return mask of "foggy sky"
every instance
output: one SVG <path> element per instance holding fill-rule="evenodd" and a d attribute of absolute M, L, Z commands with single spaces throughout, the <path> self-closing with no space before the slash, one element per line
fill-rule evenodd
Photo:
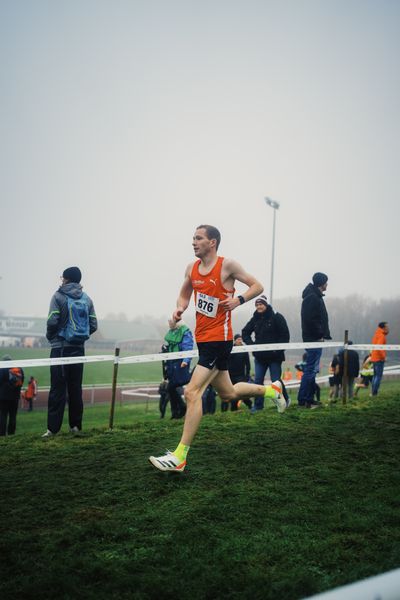
<path fill-rule="evenodd" d="M 398 295 L 399 155 L 400 3 L 390 0 L 185 1 L 85 0 L 18 2 L 3 0 L 0 4 L 1 165 L 0 308 L 10 315 L 46 316 L 51 295 L 57 289 L 63 269 L 76 264 L 82 269 L 84 289 L 93 299 L 99 316 L 125 311 L 129 318 L 144 314 L 158 316 L 172 312 L 187 264 L 193 259 L 191 240 L 197 224 L 212 223 L 222 231 L 221 255 L 232 257 L 263 282 L 269 296 L 273 210 L 263 202 L 266 195 L 282 204 L 277 214 L 274 299 L 299 295 L 316 270 L 329 274 L 328 295 L 343 297 L 356 292 L 376 299 Z"/>

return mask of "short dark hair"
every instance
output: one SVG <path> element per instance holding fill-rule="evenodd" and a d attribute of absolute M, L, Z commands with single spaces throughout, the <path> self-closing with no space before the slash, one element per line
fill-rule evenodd
<path fill-rule="evenodd" d="M 384 322 L 380 322 L 378 325 L 378 327 L 382 328 L 383 329 L 386 325 L 387 327 L 387 323 L 385 320 Z"/>
<path fill-rule="evenodd" d="M 221 241 L 221 235 L 219 231 L 216 227 L 210 225 L 204 224 L 197 226 L 197 229 L 203 228 L 206 230 L 207 238 L 210 240 L 215 239 L 216 241 L 216 250 L 217 248 L 217 251 Z"/>

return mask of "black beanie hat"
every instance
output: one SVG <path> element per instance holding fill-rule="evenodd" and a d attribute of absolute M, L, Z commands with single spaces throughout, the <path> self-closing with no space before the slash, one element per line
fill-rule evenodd
<path fill-rule="evenodd" d="M 70 267 L 64 270 L 62 277 L 72 282 L 75 283 L 80 283 L 82 275 L 80 270 L 79 268 L 75 266 L 76 267 Z"/>
<path fill-rule="evenodd" d="M 263 295 L 261 296 L 255 300 L 255 305 L 259 304 L 263 304 L 264 306 L 268 307 L 267 298 L 265 295 Z"/>
<path fill-rule="evenodd" d="M 325 284 L 328 280 L 328 276 L 326 274 L 319 272 L 318 272 L 314 274 L 312 278 L 313 283 L 316 287 L 320 287 Z"/>

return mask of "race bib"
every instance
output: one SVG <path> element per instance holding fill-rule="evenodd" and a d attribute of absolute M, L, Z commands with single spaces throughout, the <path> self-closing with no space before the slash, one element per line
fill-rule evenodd
<path fill-rule="evenodd" d="M 196 311 L 206 316 L 211 318 L 215 318 L 216 316 L 219 303 L 219 298 L 212 297 L 207 295 L 203 293 L 197 293 L 196 302 Z"/>

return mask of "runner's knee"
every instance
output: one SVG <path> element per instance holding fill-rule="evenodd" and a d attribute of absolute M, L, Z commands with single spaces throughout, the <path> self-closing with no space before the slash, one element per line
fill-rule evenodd
<path fill-rule="evenodd" d="M 233 387 L 232 392 L 224 391 L 223 392 L 219 391 L 218 392 L 222 402 L 229 402 L 237 398 L 237 395 L 234 389 Z"/>
<path fill-rule="evenodd" d="M 199 395 L 199 390 L 195 389 L 191 389 L 185 388 L 184 395 L 185 400 L 187 404 L 189 404 L 193 403 L 199 398 L 200 394 Z"/>

